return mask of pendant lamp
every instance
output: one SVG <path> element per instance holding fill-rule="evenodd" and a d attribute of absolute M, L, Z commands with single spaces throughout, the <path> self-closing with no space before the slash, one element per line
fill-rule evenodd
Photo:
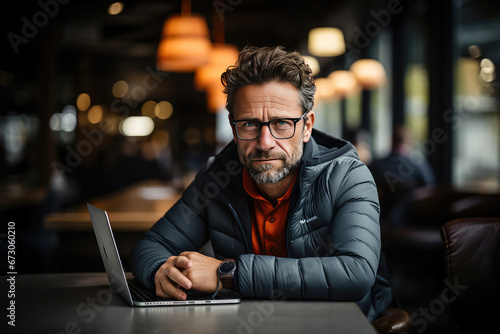
<path fill-rule="evenodd" d="M 337 28 L 331 27 L 318 27 L 320 28 L 315 28 L 309 31 L 308 38 L 308 49 L 310 54 L 315 56 L 326 57 L 338 56 L 344 54 L 346 49 L 345 45 L 344 36 L 341 30 Z"/>
<path fill-rule="evenodd" d="M 240 54 L 236 45 L 225 44 L 224 27 L 223 21 L 214 13 L 213 17 L 214 35 L 214 45 L 210 52 L 209 63 L 198 68 L 195 73 L 194 84 L 197 90 L 206 91 L 207 103 L 207 107 L 210 112 L 215 113 L 221 110 L 225 107 L 226 97 L 223 91 L 224 88 L 221 82 L 221 75 L 228 67 L 235 64 Z"/>
<path fill-rule="evenodd" d="M 344 98 L 348 96 L 353 95 L 361 91 L 361 87 L 357 80 L 355 76 L 351 71 L 345 70 L 338 70 L 333 72 L 328 75 L 328 80 L 330 80 L 335 90 L 335 94 L 341 98 Z"/>
<path fill-rule="evenodd" d="M 223 91 L 222 87 L 216 86 L 212 86 L 207 88 L 206 92 L 207 104 L 207 109 L 212 113 L 217 113 L 217 112 L 225 109 L 226 99 L 226 95 Z"/>
<path fill-rule="evenodd" d="M 190 8 L 190 1 L 184 0 L 182 3 L 182 13 L 173 15 L 165 21 L 162 33 L 162 38 L 158 47 L 157 54 L 157 66 L 159 70 L 171 72 L 192 72 L 209 62 L 209 57 L 212 46 L 209 36 L 209 31 L 204 17 L 198 14 L 192 14 Z"/>
<path fill-rule="evenodd" d="M 384 68 L 381 63 L 374 59 L 360 59 L 351 64 L 350 70 L 364 89 L 369 90 L 375 89 L 383 85 L 386 81 L 386 73 Z"/>
<path fill-rule="evenodd" d="M 315 97 L 316 101 L 320 102 L 329 100 L 333 100 L 337 98 L 335 88 L 333 82 L 327 78 L 318 78 L 316 79 L 315 80 L 316 88 L 316 92 Z"/>
<path fill-rule="evenodd" d="M 211 50 L 209 60 L 210 58 L 209 64 L 198 68 L 195 73 L 195 87 L 202 92 L 211 86 L 220 86 L 221 90 L 223 89 L 221 82 L 221 76 L 228 66 L 233 65 L 237 60 L 239 53 L 238 48 L 233 45 L 229 45 L 221 43 L 216 43 Z"/>

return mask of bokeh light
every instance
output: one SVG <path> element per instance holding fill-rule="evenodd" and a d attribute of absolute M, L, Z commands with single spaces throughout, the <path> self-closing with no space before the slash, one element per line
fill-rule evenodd
<path fill-rule="evenodd" d="M 76 103 L 78 110 L 83 111 L 87 111 L 91 104 L 91 101 L 90 96 L 86 93 L 82 93 L 78 95 Z"/>
<path fill-rule="evenodd" d="M 87 116 L 89 123 L 93 124 L 97 124 L 101 122 L 103 118 L 104 112 L 103 108 L 99 105 L 95 105 L 89 109 Z"/>
<path fill-rule="evenodd" d="M 67 106 L 63 108 L 61 119 L 61 129 L 66 132 L 73 132 L 77 126 L 77 122 L 76 111 L 75 107 L 71 105 L 67 105 Z"/>
<path fill-rule="evenodd" d="M 61 114 L 57 113 L 52 115 L 49 121 L 49 125 L 52 130 L 55 131 L 60 131 L 61 129 Z"/>
<path fill-rule="evenodd" d="M 144 103 L 141 110 L 142 114 L 142 115 L 147 116 L 151 118 L 155 118 L 157 116 L 155 112 L 157 104 L 155 101 L 148 101 Z"/>
<path fill-rule="evenodd" d="M 144 136 L 148 136 L 153 132 L 154 128 L 154 121 L 150 117 L 144 116 L 131 116 L 123 120 L 120 125 L 120 133 L 125 136 L 139 137 Z"/>
<path fill-rule="evenodd" d="M 173 113 L 173 107 L 171 103 L 167 101 L 160 101 L 155 107 L 154 112 L 155 110 L 155 115 L 160 119 L 164 120 L 170 118 Z"/>
<path fill-rule="evenodd" d="M 124 4 L 121 2 L 113 2 L 108 8 L 108 14 L 111 15 L 115 15 L 119 14 L 123 11 L 124 7 Z"/>
<path fill-rule="evenodd" d="M 118 98 L 124 97 L 128 92 L 129 90 L 129 86 L 127 82 L 123 80 L 119 80 L 113 85 L 112 90 L 113 96 L 114 96 Z"/>

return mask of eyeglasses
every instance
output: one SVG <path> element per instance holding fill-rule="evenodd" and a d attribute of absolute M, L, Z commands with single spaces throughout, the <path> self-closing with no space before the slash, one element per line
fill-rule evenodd
<path fill-rule="evenodd" d="M 229 123 L 234 127 L 237 137 L 242 140 L 254 140 L 259 137 L 263 126 L 268 126 L 269 129 L 272 136 L 277 139 L 288 139 L 294 136 L 297 123 L 303 119 L 306 116 L 307 112 L 299 118 L 285 118 L 275 119 L 267 122 L 263 122 L 252 120 L 234 120 Z"/>

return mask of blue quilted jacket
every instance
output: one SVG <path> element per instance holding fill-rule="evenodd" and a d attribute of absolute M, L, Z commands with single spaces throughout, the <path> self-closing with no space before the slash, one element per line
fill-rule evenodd
<path fill-rule="evenodd" d="M 305 146 L 298 178 L 293 190 L 288 215 L 286 238 L 288 258 L 252 254 L 251 223 L 252 201 L 243 189 L 242 176 L 243 168 L 239 161 L 235 144 L 231 143 L 217 155 L 209 159 L 180 199 L 144 236 L 133 249 L 131 260 L 132 271 L 138 281 L 150 288 L 154 288 L 154 274 L 167 258 L 185 251 L 197 251 L 211 239 L 215 257 L 219 259 L 238 259 L 238 270 L 235 290 L 244 298 L 271 299 L 277 295 L 287 299 L 344 301 L 355 301 L 371 321 L 392 302 L 391 289 L 380 261 L 381 246 L 379 220 L 379 202 L 375 184 L 369 170 L 359 159 L 354 147 L 350 143 L 313 129 L 313 136 Z"/>

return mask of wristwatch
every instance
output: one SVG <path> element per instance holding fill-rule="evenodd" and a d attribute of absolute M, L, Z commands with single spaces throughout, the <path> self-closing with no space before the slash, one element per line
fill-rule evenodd
<path fill-rule="evenodd" d="M 218 275 L 222 284 L 223 288 L 228 289 L 233 289 L 234 285 L 234 275 L 236 268 L 236 264 L 235 260 L 231 259 L 226 259 L 228 260 L 225 260 L 221 263 L 220 264 L 218 268 Z"/>

